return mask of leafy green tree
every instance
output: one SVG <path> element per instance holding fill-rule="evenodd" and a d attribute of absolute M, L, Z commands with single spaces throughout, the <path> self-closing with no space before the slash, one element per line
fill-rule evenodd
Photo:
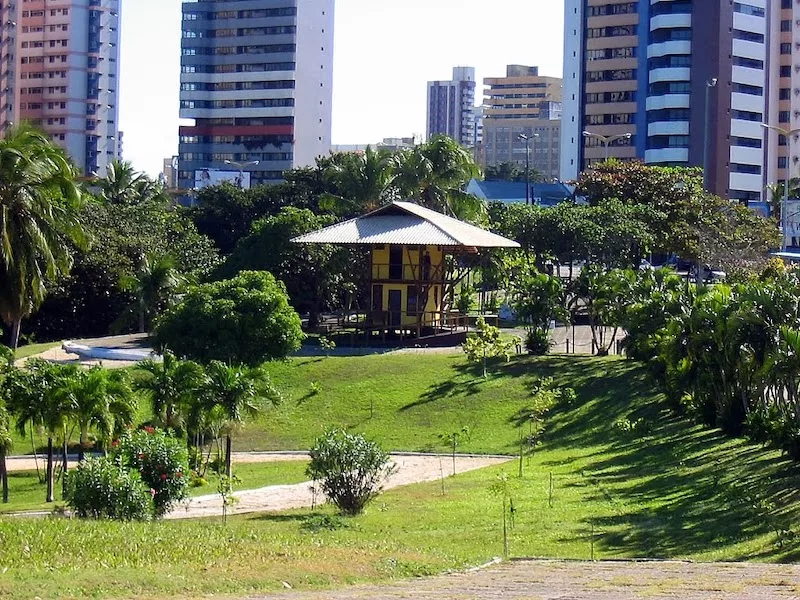
<path fill-rule="evenodd" d="M 316 215 L 309 210 L 286 207 L 274 216 L 264 218 L 255 224 L 252 233 L 238 243 L 235 250 L 217 272 L 218 277 L 232 277 L 243 271 L 267 271 L 285 284 L 292 305 L 299 313 L 309 312 L 309 327 L 316 326 L 320 312 L 334 307 L 341 302 L 341 291 L 346 281 L 351 280 L 364 270 L 365 261 L 356 261 L 353 257 L 354 252 L 345 248 L 328 245 L 306 244 L 294 244 L 290 240 L 305 233 L 331 225 L 336 221 L 332 216 Z"/>
<path fill-rule="evenodd" d="M 267 272 L 244 271 L 232 279 L 191 287 L 179 303 L 165 312 L 155 324 L 155 338 L 157 346 L 163 349 L 169 348 L 179 356 L 205 363 L 216 360 L 234 364 L 258 365 L 265 361 L 282 358 L 299 349 L 303 336 L 299 317 L 289 304 L 284 286 Z"/>
<path fill-rule="evenodd" d="M 128 306 L 116 323 L 117 328 L 133 319 L 138 319 L 139 333 L 145 333 L 151 328 L 153 320 L 165 309 L 172 305 L 185 280 L 176 268 L 174 259 L 170 255 L 160 256 L 150 256 L 144 257 L 136 272 L 132 275 L 124 275 L 120 281 L 122 289 L 132 294 L 135 302 Z"/>
<path fill-rule="evenodd" d="M 63 151 L 52 144 L 46 135 L 25 124 L 10 131 L 0 142 L 0 270 L 0 318 L 10 329 L 10 347 L 17 349 L 22 320 L 36 311 L 45 299 L 48 283 L 69 272 L 73 262 L 73 248 L 85 244 L 85 239 L 79 217 L 82 200 L 75 179 L 77 172 Z"/>
<path fill-rule="evenodd" d="M 397 187 L 404 197 L 413 199 L 426 207 L 463 220 L 474 222 L 484 220 L 486 216 L 486 205 L 482 200 L 464 191 L 466 184 L 472 179 L 480 176 L 480 169 L 475 162 L 471 153 L 448 136 L 437 135 L 425 143 L 397 155 L 398 167 Z"/>
<path fill-rule="evenodd" d="M 615 269 L 607 270 L 598 265 L 588 265 L 582 269 L 578 278 L 571 283 L 571 296 L 570 305 L 573 313 L 585 313 L 588 319 L 593 339 L 593 345 L 598 355 L 606 356 L 616 340 L 619 328 L 623 321 L 624 312 L 630 301 L 635 275 L 633 271 Z M 608 335 L 608 329 L 612 330 L 611 336 Z"/>
<path fill-rule="evenodd" d="M 526 182 L 526 177 L 525 168 L 514 162 L 504 162 L 497 165 L 488 165 L 484 170 L 484 179 L 487 181 L 501 181 Z M 544 181 L 544 176 L 538 169 L 531 167 L 529 171 L 530 182 L 535 183 Z"/>
<path fill-rule="evenodd" d="M 527 344 L 529 352 L 536 354 L 546 354 L 550 345 L 549 330 L 550 322 L 557 319 L 565 320 L 568 315 L 565 307 L 566 299 L 566 290 L 560 278 L 539 272 L 534 268 L 527 268 L 518 273 L 512 282 L 511 292 L 513 299 L 513 304 L 517 317 L 527 324 L 533 340 L 539 340 L 539 344 Z"/>
<path fill-rule="evenodd" d="M 483 377 L 487 379 L 487 363 L 490 358 L 503 357 L 506 361 L 510 360 L 514 347 L 521 342 L 518 338 L 502 339 L 499 328 L 487 324 L 482 316 L 477 319 L 476 332 L 469 335 L 462 346 L 468 361 L 481 364 Z"/>
<path fill-rule="evenodd" d="M 211 240 L 199 234 L 188 216 L 157 200 L 136 204 L 113 205 L 96 201 L 84 209 L 81 218 L 88 234 L 95 242 L 88 250 L 76 252 L 74 266 L 69 276 L 58 280 L 49 286 L 47 298 L 41 308 L 26 324 L 39 340 L 73 337 L 94 337 L 106 335 L 117 326 L 123 325 L 120 316 L 136 304 L 136 295 L 127 290 L 124 284 L 135 279 L 145 257 L 171 256 L 177 274 L 186 279 L 202 279 L 214 269 L 218 262 L 218 254 Z M 135 331 L 138 319 L 132 317 L 129 323 Z"/>
<path fill-rule="evenodd" d="M 212 409 L 217 406 L 225 419 L 226 446 L 225 451 L 225 472 L 228 478 L 232 478 L 232 433 L 243 424 L 245 420 L 255 418 L 261 411 L 266 400 L 276 405 L 281 401 L 280 395 L 272 385 L 267 373 L 263 369 L 238 366 L 229 366 L 218 361 L 211 361 L 205 368 L 204 394 L 206 406 Z"/>

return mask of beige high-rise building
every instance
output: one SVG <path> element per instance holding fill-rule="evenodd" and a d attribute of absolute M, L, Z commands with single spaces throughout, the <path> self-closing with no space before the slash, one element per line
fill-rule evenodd
<path fill-rule="evenodd" d="M 19 0 L 0 2 L 2 68 L 0 72 L 0 87 L 2 91 L 0 136 L 14 125 L 24 121 L 30 122 L 47 132 L 56 143 L 64 147 L 77 166 L 86 174 L 97 173 L 103 176 L 107 164 L 119 156 L 120 142 L 117 101 L 120 32 L 120 0 Z"/>
<path fill-rule="evenodd" d="M 560 151 L 562 84 L 562 78 L 539 76 L 538 67 L 515 65 L 508 65 L 505 77 L 493 77 L 484 79 L 485 86 L 483 132 L 482 161 L 485 166 L 512 162 L 524 169 L 529 152 L 531 167 L 542 173 L 546 180 L 558 179 L 560 166 Z"/>

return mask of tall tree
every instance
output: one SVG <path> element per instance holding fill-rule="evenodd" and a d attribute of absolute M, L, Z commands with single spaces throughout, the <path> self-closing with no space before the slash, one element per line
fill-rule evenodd
<path fill-rule="evenodd" d="M 339 161 L 332 164 L 326 171 L 327 180 L 337 192 L 324 195 L 322 205 L 340 215 L 351 216 L 374 210 L 395 197 L 396 190 L 393 185 L 397 176 L 397 165 L 392 153 L 384 149 L 373 150 L 369 145 L 363 154 L 355 153 L 344 153 Z"/>
<path fill-rule="evenodd" d="M 470 152 L 448 136 L 439 135 L 433 137 L 426 143 L 397 154 L 398 172 L 397 184 L 400 191 L 405 197 L 416 201 L 426 207 L 464 220 L 476 222 L 484 219 L 486 215 L 486 205 L 481 199 L 465 191 L 466 186 L 472 178 L 480 177 L 480 169 L 474 160 Z"/>
<path fill-rule="evenodd" d="M 154 331 L 157 347 L 170 349 L 180 356 L 205 363 L 215 359 L 236 364 L 259 365 L 265 361 L 283 358 L 299 349 L 303 336 L 299 315 L 290 306 L 284 285 L 267 272 L 244 271 L 232 279 L 190 287 L 180 302 L 160 316 Z"/>
<path fill-rule="evenodd" d="M 125 373 L 121 371 L 109 371 L 99 366 L 77 373 L 61 390 L 72 409 L 71 417 L 79 429 L 80 439 L 79 460 L 83 460 L 85 451 L 89 446 L 89 434 L 92 427 L 100 435 L 104 443 L 108 443 L 113 435 L 121 433 L 126 426 L 132 425 L 136 415 L 136 401 Z"/>
<path fill-rule="evenodd" d="M 164 196 L 163 187 L 158 182 L 151 179 L 144 173 L 136 171 L 130 162 L 117 160 L 112 160 L 107 167 L 105 177 L 96 180 L 92 183 L 99 188 L 101 197 L 105 202 L 115 205 L 129 205 L 138 204 Z"/>
<path fill-rule="evenodd" d="M 350 255 L 358 251 L 327 245 L 300 245 L 292 243 L 290 239 L 303 234 L 332 224 L 336 221 L 332 215 L 316 215 L 309 210 L 286 207 L 275 216 L 267 217 L 255 223 L 251 234 L 238 243 L 235 250 L 217 272 L 219 278 L 233 277 L 243 270 L 267 271 L 285 284 L 292 305 L 299 313 L 309 313 L 309 327 L 316 327 L 320 311 L 332 309 L 342 301 L 341 295 L 345 282 L 351 281 L 366 270 L 358 266 L 365 265 L 368 261 L 356 261 Z"/>
<path fill-rule="evenodd" d="M 205 369 L 206 380 L 204 386 L 204 390 L 209 408 L 219 407 L 225 418 L 226 447 L 225 454 L 227 477 L 232 477 L 232 434 L 246 419 L 253 418 L 259 414 L 265 400 L 269 400 L 274 404 L 280 403 L 280 396 L 272 385 L 266 372 L 261 369 L 226 365 L 218 361 L 211 361 Z"/>
<path fill-rule="evenodd" d="M 203 382 L 203 372 L 201 366 L 191 361 L 178 360 L 172 352 L 168 350 L 163 353 L 163 362 L 149 360 L 143 361 L 140 365 L 141 374 L 133 380 L 133 387 L 151 402 L 153 414 L 165 427 L 177 430 L 184 426 L 185 407 L 192 404 Z"/>
<path fill-rule="evenodd" d="M 79 217 L 82 200 L 80 192 L 75 182 L 76 171 L 63 151 L 52 144 L 46 135 L 24 124 L 12 130 L 0 143 L 0 317 L 10 328 L 10 347 L 17 349 L 22 319 L 33 313 L 45 299 L 47 283 L 69 272 L 73 262 L 73 247 L 86 244 Z"/>
<path fill-rule="evenodd" d="M 152 255 L 145 255 L 136 271 L 133 275 L 124 275 L 121 280 L 121 287 L 134 297 L 134 302 L 128 306 L 115 324 L 117 328 L 128 324 L 132 320 L 138 320 L 138 328 L 140 333 L 146 333 L 150 328 L 155 318 L 165 309 L 171 306 L 185 279 L 176 268 L 175 260 L 169 255 L 158 256 Z"/>
<path fill-rule="evenodd" d="M 73 398 L 64 391 L 77 376 L 78 368 L 74 365 L 53 364 L 37 359 L 29 359 L 24 370 L 19 370 L 9 375 L 9 408 L 16 417 L 16 427 L 19 433 L 24 436 L 28 430 L 32 431 L 37 428 L 42 428 L 47 436 L 48 449 L 46 478 L 47 488 L 46 502 L 53 502 L 54 448 L 59 439 L 66 444 L 67 434 L 66 430 L 69 420 L 75 409 Z"/>

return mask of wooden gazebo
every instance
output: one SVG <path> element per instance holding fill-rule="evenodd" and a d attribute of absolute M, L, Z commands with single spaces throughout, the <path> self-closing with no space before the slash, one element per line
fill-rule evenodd
<path fill-rule="evenodd" d="M 474 261 L 467 260 L 488 248 L 520 248 L 518 243 L 480 228 L 410 202 L 393 202 L 368 214 L 294 238 L 292 242 L 304 244 L 358 245 L 370 247 L 370 308 L 365 321 L 359 324 L 367 333 L 397 331 L 421 336 L 452 332 L 456 321 L 450 304 L 456 285 L 467 276 Z"/>

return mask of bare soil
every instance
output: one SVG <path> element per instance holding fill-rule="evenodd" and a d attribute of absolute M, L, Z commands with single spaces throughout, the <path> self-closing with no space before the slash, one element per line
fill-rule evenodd
<path fill-rule="evenodd" d="M 358 586 L 339 591 L 304 593 L 290 592 L 260 597 L 264 600 L 532 600 L 785 600 L 800 598 L 800 566 L 733 563 L 643 562 L 599 562 L 513 561 L 473 572 L 400 582 L 386 586 Z"/>

